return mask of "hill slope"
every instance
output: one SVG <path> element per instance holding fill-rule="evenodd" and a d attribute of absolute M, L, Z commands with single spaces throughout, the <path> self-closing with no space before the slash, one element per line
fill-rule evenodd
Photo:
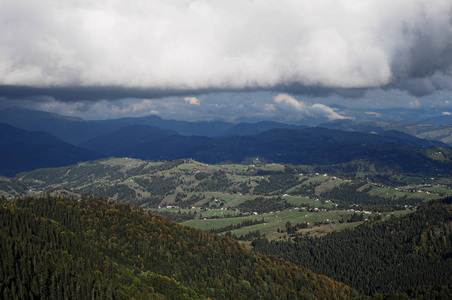
<path fill-rule="evenodd" d="M 344 282 L 365 294 L 406 292 L 414 296 L 425 293 L 432 288 L 440 289 L 444 285 L 452 286 L 452 206 L 440 203 L 435 203 L 428 205 L 422 205 L 415 213 L 385 221 L 372 220 L 352 230 L 332 233 L 320 238 L 312 238 L 308 236 L 296 238 L 294 242 L 269 242 L 263 239 L 253 242 L 254 250 L 264 253 L 277 255 L 293 262 L 306 265 L 313 270 Z M 448 299 L 439 297 L 431 299 Z"/>
<path fill-rule="evenodd" d="M 222 299 L 240 298 L 245 299 L 324 299 L 328 298 L 345 299 L 351 296 L 351 288 L 282 260 L 249 252 L 234 240 L 183 226 L 144 211 L 134 206 L 95 199 L 75 200 L 48 197 L 39 199 L 19 199 L 13 202 L 1 200 L 0 213 L 0 251 L 1 258 L 0 271 L 0 291 L 5 299 L 18 298 L 62 298 L 119 299 L 142 298 L 163 299 L 201 299 L 207 297 Z"/>
<path fill-rule="evenodd" d="M 5 124 L 0 124 L 0 175 L 11 176 L 23 171 L 27 171 L 39 168 L 56 167 L 73 164 L 82 161 L 92 160 L 102 157 L 102 155 L 68 144 L 47 133 L 41 132 L 30 132 Z"/>
<path fill-rule="evenodd" d="M 161 128 L 153 126 L 141 125 L 130 125 L 125 127 L 124 127 L 117 130 L 112 133 L 98 136 L 92 139 L 79 144 L 79 146 L 89 150 L 104 154 L 108 156 L 127 156 L 144 147 L 143 144 L 151 142 L 155 140 L 165 138 L 174 135 L 179 135 L 176 131 Z"/>

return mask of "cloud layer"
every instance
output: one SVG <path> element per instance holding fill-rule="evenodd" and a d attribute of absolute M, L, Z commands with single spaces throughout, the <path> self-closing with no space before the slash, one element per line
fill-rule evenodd
<path fill-rule="evenodd" d="M 107 0 L 99 1 L 18 0 L 0 2 L 0 86 L 65 87 L 120 87 L 128 89 L 139 88 L 165 90 L 228 89 L 267 88 L 290 85 L 337 88 L 359 88 L 393 86 L 421 94 L 440 89 L 451 90 L 452 38 L 451 19 L 452 1 L 446 0 L 303 1 L 287 0 L 276 1 L 212 0 L 139 0 L 123 1 Z M 196 104 L 195 98 L 187 103 Z"/>
<path fill-rule="evenodd" d="M 285 94 L 280 94 L 274 97 L 274 101 L 280 108 L 282 110 L 286 112 L 286 116 L 290 116 L 293 118 L 295 113 L 300 121 L 305 118 L 318 118 L 323 117 L 329 120 L 344 119 L 348 118 L 336 113 L 332 108 L 327 106 L 323 104 L 316 103 L 311 105 L 306 103 L 302 101 L 299 101 L 289 95 Z M 274 104 L 271 110 L 276 109 Z"/>

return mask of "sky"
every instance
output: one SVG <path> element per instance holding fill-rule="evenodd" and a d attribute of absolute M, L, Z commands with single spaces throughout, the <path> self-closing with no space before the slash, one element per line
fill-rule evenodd
<path fill-rule="evenodd" d="M 5 0 L 0 2 L 0 108 L 15 106 L 42 110 L 91 119 L 101 119 L 158 115 L 166 118 L 195 120 L 214 119 L 239 120 L 254 118 L 285 120 L 291 122 L 317 117 L 329 120 L 349 118 L 342 106 L 370 110 L 401 107 L 416 110 L 433 107 L 445 114 L 452 112 L 452 0 L 210 0 L 101 0 L 97 1 L 25 0 Z"/>

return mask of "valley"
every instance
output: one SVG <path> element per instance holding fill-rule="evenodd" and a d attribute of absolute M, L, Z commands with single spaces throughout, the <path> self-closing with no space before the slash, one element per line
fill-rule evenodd
<path fill-rule="evenodd" d="M 13 178 L 0 177 L 3 229 L 0 233 L 2 244 L 7 245 L 1 255 L 14 255 L 23 245 L 40 252 L 39 257 L 64 268 L 37 273 L 39 278 L 53 282 L 51 291 L 32 280 L 31 293 L 38 295 L 57 295 L 59 291 L 80 296 L 92 289 L 95 298 L 126 299 L 132 295 L 137 298 L 178 299 L 228 299 L 232 294 L 240 298 L 258 297 L 265 299 L 307 298 L 324 299 L 334 294 L 337 299 L 377 299 L 385 295 L 389 297 L 429 297 L 433 299 L 446 299 L 451 289 L 450 285 L 452 209 L 450 205 L 452 186 L 451 178 L 406 174 L 383 175 L 371 171 L 355 173 L 317 173 L 319 166 L 296 166 L 285 164 L 263 164 L 256 158 L 251 165 L 228 164 L 210 165 L 189 159 L 156 162 L 127 158 L 108 158 L 64 167 L 36 170 L 19 174 Z M 17 292 L 14 288 L 28 286 L 27 278 L 26 272 L 3 288 L 3 295 L 26 294 L 23 290 Z M 22 261 L 11 265 L 9 256 L 5 256 L 0 272 L 0 278 L 7 278 L 10 270 L 27 267 Z M 68 270 L 76 277 L 81 290 L 69 287 Z M 189 277 L 188 273 L 197 273 L 196 278 Z M 72 256 L 77 257 L 77 264 L 73 263 Z M 286 281 L 287 273 L 293 279 Z"/>
<path fill-rule="evenodd" d="M 235 237 L 248 245 L 253 239 L 264 235 L 271 240 L 289 239 L 301 234 L 320 235 L 357 226 L 366 220 L 378 216 L 384 217 L 409 213 L 420 203 L 445 197 L 452 194 L 452 180 L 446 177 L 436 178 L 410 174 L 395 174 L 382 179 L 380 174 L 370 172 L 330 174 L 317 172 L 322 166 L 294 166 L 286 164 L 263 164 L 256 158 L 251 165 L 228 164 L 222 165 L 211 165 L 187 159 L 164 162 L 145 161 L 129 158 L 109 158 L 65 167 L 41 169 L 19 174 L 14 178 L 0 178 L 0 194 L 7 198 L 23 196 L 43 196 L 47 194 L 81 199 L 90 196 L 139 205 L 144 209 L 170 218 L 185 225 Z M 289 234 L 287 228 L 288 223 L 301 226 Z"/>

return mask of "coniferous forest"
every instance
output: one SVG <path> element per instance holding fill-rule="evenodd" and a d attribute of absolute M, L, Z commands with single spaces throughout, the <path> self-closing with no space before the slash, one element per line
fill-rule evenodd
<path fill-rule="evenodd" d="M 438 201 L 422 205 L 414 213 L 384 221 L 375 218 L 352 230 L 346 230 L 339 232 L 334 232 L 323 237 L 311 237 L 307 235 L 297 237 L 292 241 L 269 241 L 265 239 L 254 240 L 252 244 L 255 250 L 263 253 L 276 255 L 351 286 L 363 295 L 368 295 L 392 297 L 403 299 L 413 298 L 420 299 L 450 299 L 452 292 L 452 207 L 449 200 L 443 201 Z"/>
<path fill-rule="evenodd" d="M 80 200 L 49 196 L 40 198 L 24 198 L 12 200 L 0 199 L 0 298 L 5 299 L 203 299 L 207 298 L 226 299 L 346 299 L 358 294 L 348 286 L 312 272 L 305 268 L 272 256 L 257 254 L 246 249 L 236 241 L 230 238 L 179 225 L 169 220 L 145 211 L 136 206 L 90 197 Z"/>

